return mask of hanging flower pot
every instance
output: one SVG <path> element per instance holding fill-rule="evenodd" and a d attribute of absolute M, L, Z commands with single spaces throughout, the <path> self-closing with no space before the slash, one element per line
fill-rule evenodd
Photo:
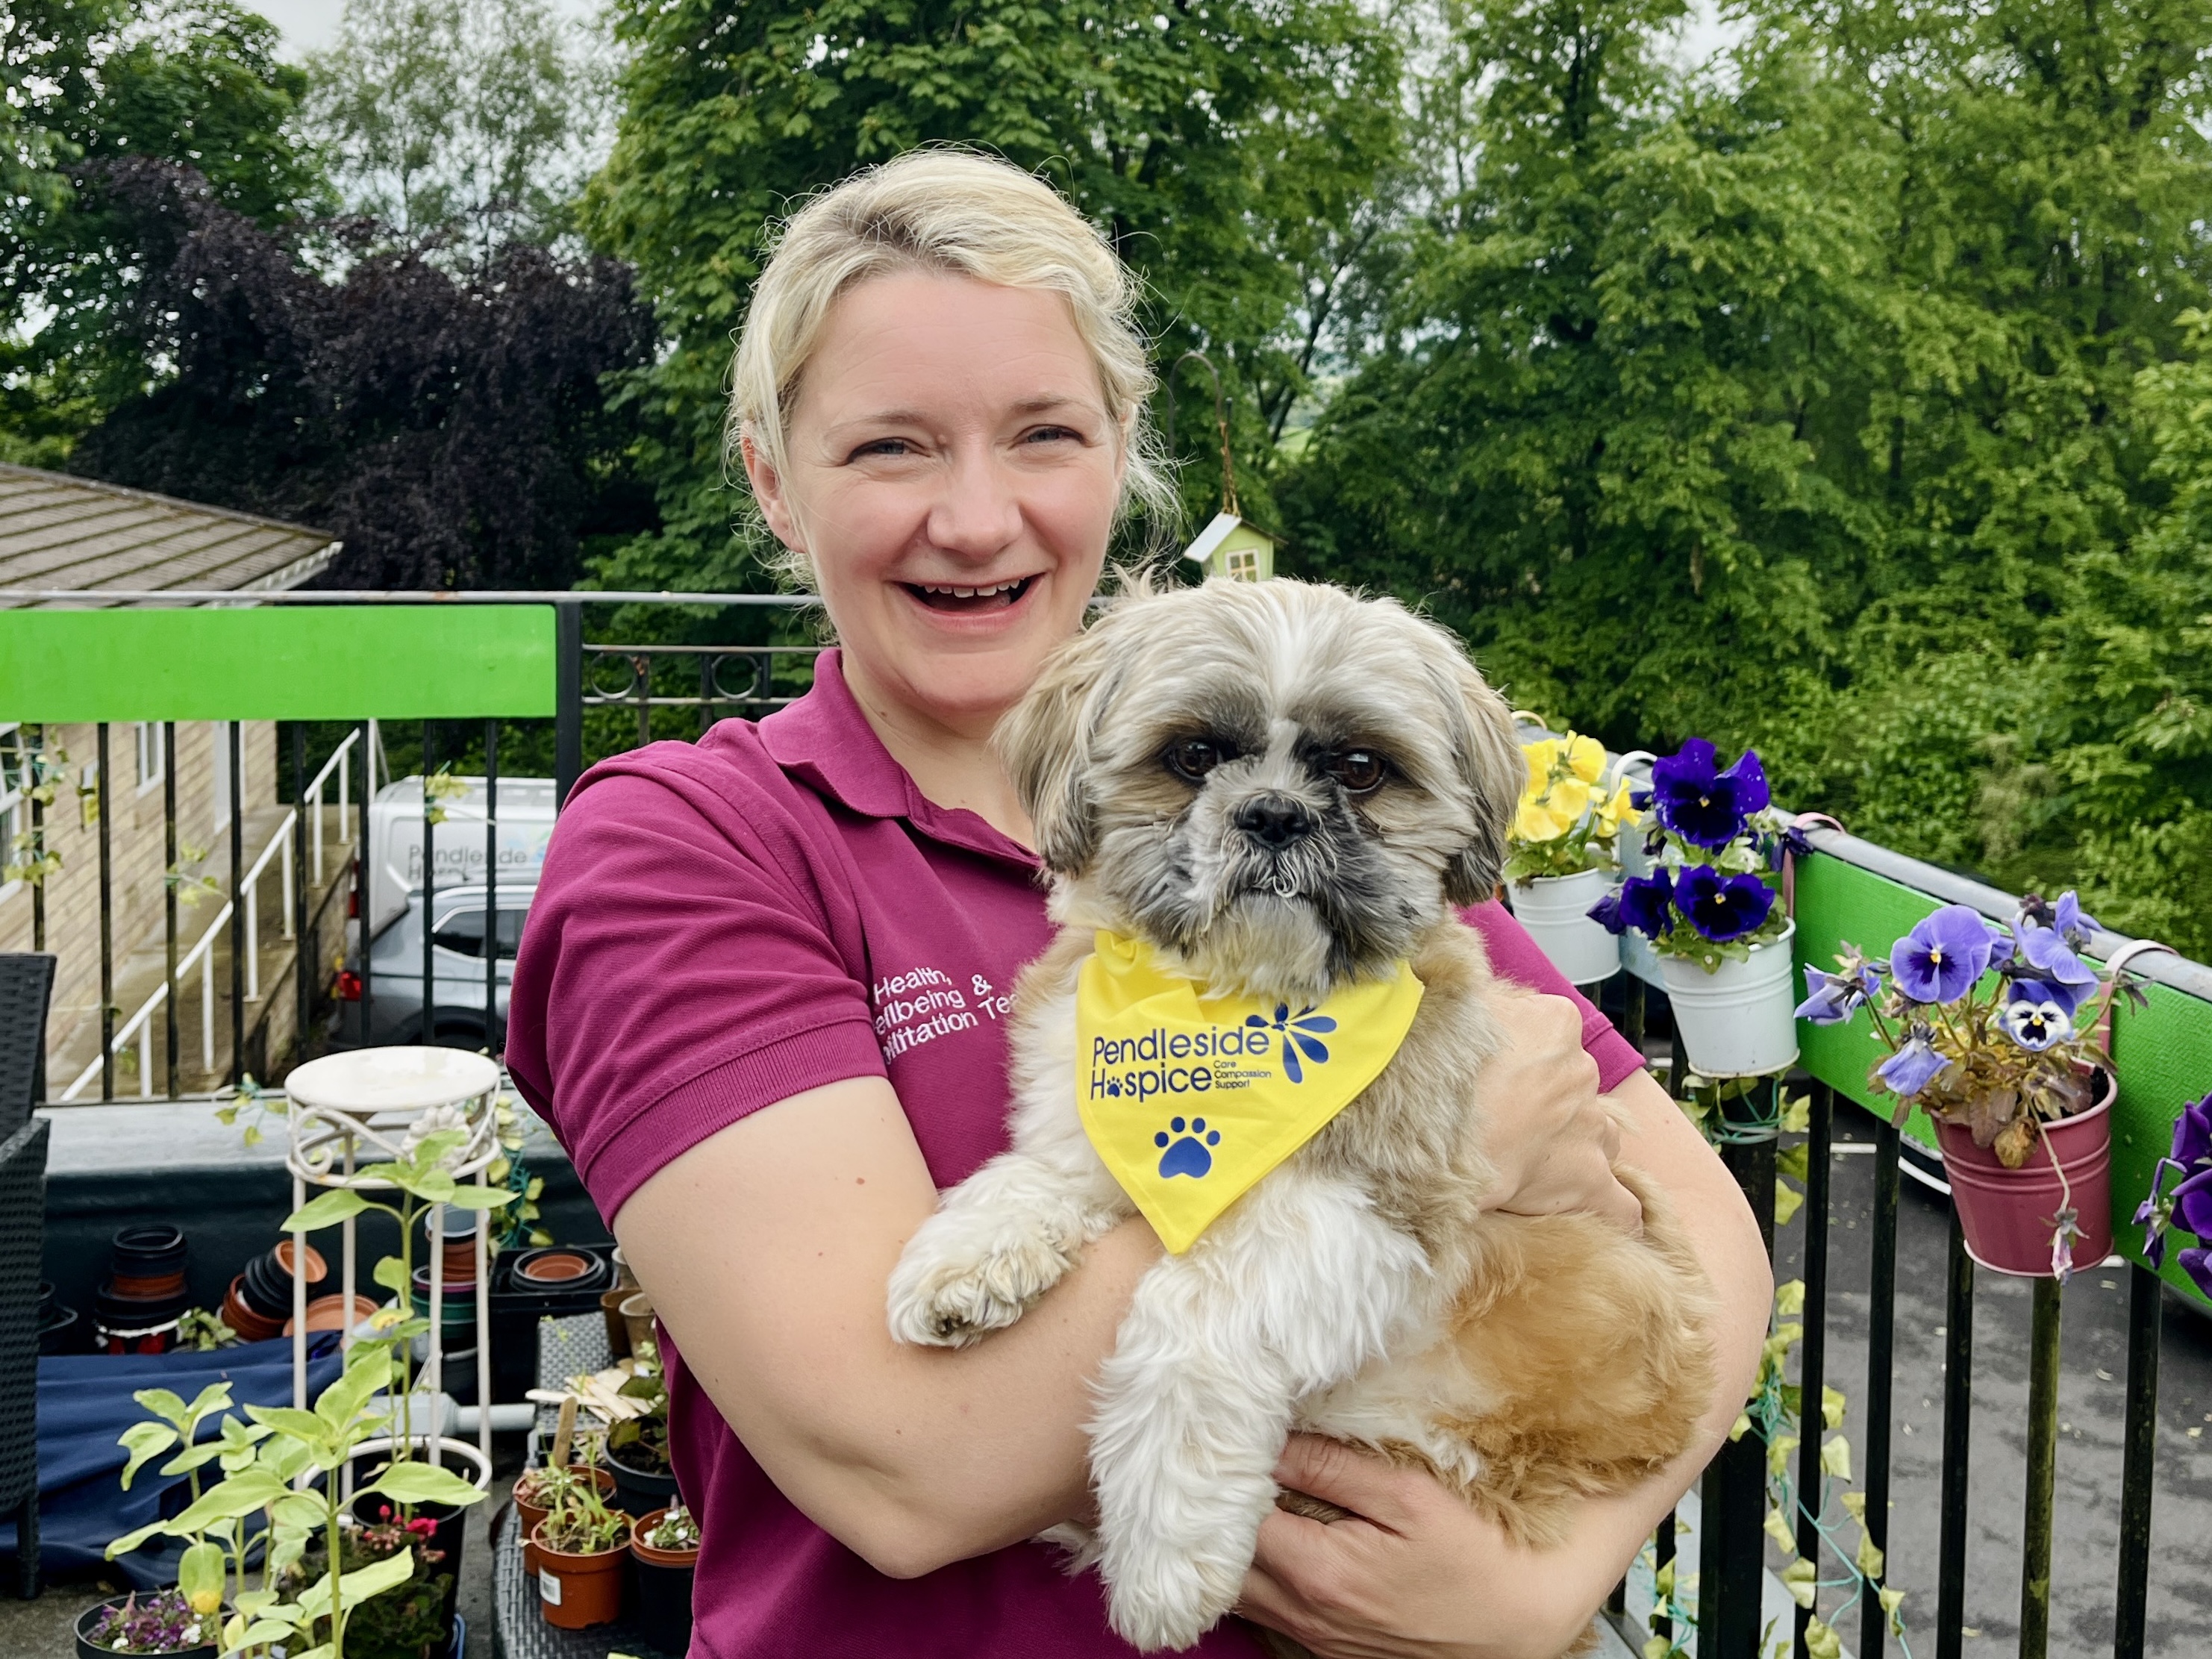
<path fill-rule="evenodd" d="M 1620 969 L 1620 942 L 1589 913 L 1603 898 L 1614 878 L 1613 871 L 1601 867 L 1559 877 L 1538 876 L 1514 882 L 1510 890 L 1514 915 L 1556 969 L 1571 985 L 1591 985 L 1610 978 Z"/>
<path fill-rule="evenodd" d="M 1939 1116 L 1935 1127 L 1968 1254 L 1980 1265 L 2008 1274 L 2042 1278 L 2055 1277 L 2053 1237 L 2059 1213 L 2069 1206 L 2078 1218 L 2078 1233 L 2071 1241 L 2071 1255 L 2081 1263 L 2093 1264 L 2111 1255 L 2109 1073 L 2097 1073 L 2107 1082 L 2103 1098 L 2085 1112 L 2042 1125 L 2025 1164 L 2007 1168 L 1993 1147 L 1978 1146 L 1970 1127 Z"/>
<path fill-rule="evenodd" d="M 638 1588 L 638 1620 L 650 1644 L 665 1653 L 679 1654 L 689 1650 L 692 1620 L 692 1595 L 700 1546 L 698 1525 L 685 1509 L 679 1505 L 647 1514 L 635 1523 L 630 1543 Z"/>
<path fill-rule="evenodd" d="M 1666 954 L 1659 958 L 1662 978 L 1691 1070 L 1711 1079 L 1763 1076 L 1784 1071 L 1797 1059 L 1791 947 L 1796 926 L 1792 921 L 1774 939 L 1751 945 L 1745 959 L 1723 959 L 1711 971 L 1690 957 Z"/>

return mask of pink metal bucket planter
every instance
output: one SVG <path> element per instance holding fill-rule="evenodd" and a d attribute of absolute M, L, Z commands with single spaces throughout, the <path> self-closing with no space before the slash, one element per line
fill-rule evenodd
<path fill-rule="evenodd" d="M 2081 1231 L 2073 1248 L 2076 1264 L 2092 1267 L 2112 1253 L 2109 1094 L 2089 1110 L 2044 1126 L 2027 1162 L 2016 1170 L 2003 1167 L 1993 1151 L 1977 1147 L 1969 1129 L 1938 1120 L 1936 1126 L 1951 1189 L 1969 1254 L 1978 1264 L 2000 1272 L 2024 1277 L 2052 1278 L 2052 1220 L 2063 1201 L 2058 1169 L 2063 1170 Z M 2052 1168 L 2051 1153 L 2059 1158 L 2059 1169 Z"/>

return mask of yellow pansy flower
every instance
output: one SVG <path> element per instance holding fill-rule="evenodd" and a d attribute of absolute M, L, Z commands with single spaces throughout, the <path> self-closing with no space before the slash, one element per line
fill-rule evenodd
<path fill-rule="evenodd" d="M 1540 798 L 1559 757 L 1560 745 L 1558 740 L 1547 738 L 1521 745 L 1528 770 L 1524 798 Z"/>
<path fill-rule="evenodd" d="M 1589 785 L 1577 777 L 1570 776 L 1558 781 L 1548 793 L 1547 804 L 1556 812 L 1563 815 L 1570 825 L 1579 819 L 1591 805 L 1594 793 Z"/>
<path fill-rule="evenodd" d="M 1642 816 L 1631 804 L 1632 786 L 1625 779 L 1618 786 L 1613 795 L 1599 806 L 1599 822 L 1603 834 L 1612 835 L 1623 824 L 1634 829 L 1641 821 Z"/>
<path fill-rule="evenodd" d="M 1595 784 L 1602 775 L 1606 763 L 1606 752 L 1602 744 L 1594 738 L 1570 732 L 1565 741 L 1565 750 L 1567 765 L 1577 778 L 1588 784 Z"/>
<path fill-rule="evenodd" d="M 1550 804 L 1540 799 L 1524 797 L 1518 808 L 1512 832 L 1514 839 L 1524 843 L 1539 843 L 1553 840 L 1566 834 L 1575 823 L 1575 815 L 1561 816 Z"/>

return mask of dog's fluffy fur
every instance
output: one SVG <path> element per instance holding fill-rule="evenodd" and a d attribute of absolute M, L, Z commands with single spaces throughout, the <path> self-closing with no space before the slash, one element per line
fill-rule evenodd
<path fill-rule="evenodd" d="M 1212 991 L 1310 1000 L 1408 958 L 1426 989 L 1410 1035 L 1377 1080 L 1177 1256 L 1164 1257 L 1142 1279 L 1100 1378 L 1091 1451 L 1100 1522 L 1079 1547 L 1103 1567 L 1115 1629 L 1141 1649 L 1188 1648 L 1232 1606 L 1277 1489 L 1271 1471 L 1294 1427 L 1331 1436 L 1430 1469 L 1531 1545 L 1558 1542 L 1571 1498 L 1633 1486 L 1683 1450 L 1711 1389 L 1708 1285 L 1660 1198 L 1620 1171 L 1646 1205 L 1640 1240 L 1585 1214 L 1523 1218 L 1481 1210 L 1494 1182 L 1480 1076 L 1522 994 L 1493 977 L 1480 939 L 1453 911 L 1494 892 L 1524 771 L 1508 712 L 1449 634 L 1393 603 L 1281 580 L 1133 594 L 1057 652 L 997 738 L 1036 827 L 1063 933 L 1021 979 L 1014 1012 L 1012 1147 L 952 1191 L 908 1246 L 890 1282 L 890 1324 L 903 1341 L 959 1346 L 1012 1322 L 1133 1206 L 1090 1147 L 1078 1115 L 1074 984 L 1097 927 L 1148 940 L 1163 963 Z M 1237 827 L 1237 809 L 1258 799 L 1304 809 L 1305 834 L 1275 846 Z M 1385 781 L 1354 795 L 1331 774 L 1332 761 L 1357 748 L 1388 757 Z M 1193 784 L 1164 763 L 1170 748 L 1197 737 L 1232 755 Z"/>

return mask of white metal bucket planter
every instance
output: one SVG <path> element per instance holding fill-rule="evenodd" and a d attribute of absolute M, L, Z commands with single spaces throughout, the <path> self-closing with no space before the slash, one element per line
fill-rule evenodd
<path fill-rule="evenodd" d="M 501 1067 L 484 1055 L 443 1048 L 392 1046 L 331 1054 L 297 1067 L 286 1078 L 289 1137 L 287 1166 L 293 1177 L 295 1211 L 306 1206 L 307 1187 L 395 1192 L 390 1181 L 359 1173 L 362 1166 L 405 1159 L 428 1134 L 440 1129 L 465 1128 L 467 1137 L 445 1167 L 460 1182 L 479 1175 L 500 1156 L 495 1105 L 501 1082 Z M 489 1471 L 491 1395 L 487 1225 L 479 1224 L 474 1239 L 478 1442 L 482 1468 Z M 427 1216 L 429 1308 L 427 1357 L 415 1388 L 435 1395 L 443 1386 L 443 1204 L 432 1204 Z M 306 1409 L 307 1333 L 306 1279 L 295 1277 L 294 1404 Z M 350 1216 L 341 1224 L 340 1293 L 350 1297 L 357 1286 L 356 1226 Z M 426 1448 L 431 1464 L 441 1464 L 450 1439 L 432 1435 Z"/>
<path fill-rule="evenodd" d="M 1513 884 L 1513 913 L 1555 968 L 1573 985 L 1591 985 L 1610 978 L 1620 969 L 1621 956 L 1619 939 L 1588 915 L 1614 882 L 1613 872 L 1598 867 L 1565 877 L 1540 877 Z"/>
<path fill-rule="evenodd" d="M 1798 1056 L 1794 1012 L 1796 1001 L 1791 948 L 1796 925 L 1792 921 L 1778 939 L 1751 947 L 1747 961 L 1724 961 L 1711 974 L 1696 963 L 1674 956 L 1659 957 L 1662 978 L 1691 1070 L 1709 1079 L 1763 1076 L 1784 1071 Z"/>

